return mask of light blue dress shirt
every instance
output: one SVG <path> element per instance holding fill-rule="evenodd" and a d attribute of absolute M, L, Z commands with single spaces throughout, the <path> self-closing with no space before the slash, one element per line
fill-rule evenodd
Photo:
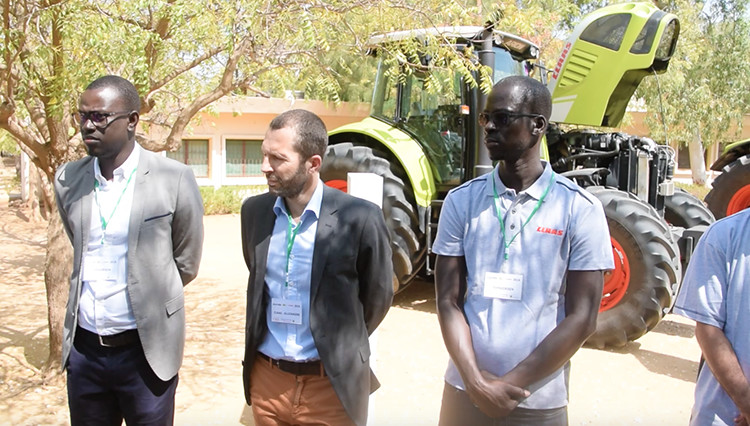
<path fill-rule="evenodd" d="M 298 229 L 289 255 L 288 274 L 285 273 L 287 258 L 287 246 L 289 226 L 289 214 L 282 198 L 278 197 L 273 208 L 276 218 L 268 252 L 265 282 L 269 298 L 269 304 L 266 314 L 268 333 L 257 350 L 272 358 L 289 360 L 301 362 L 320 359 L 314 342 L 310 327 L 310 307 L 311 273 L 315 239 L 323 194 L 323 182 L 319 180 L 312 196 L 296 225 Z M 274 298 L 294 300 L 301 302 L 302 318 L 300 325 L 272 322 L 271 302 Z"/>

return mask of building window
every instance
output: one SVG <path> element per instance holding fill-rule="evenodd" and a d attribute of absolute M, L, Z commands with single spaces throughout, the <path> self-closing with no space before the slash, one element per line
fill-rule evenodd
<path fill-rule="evenodd" d="M 196 177 L 209 178 L 209 141 L 206 139 L 183 139 L 182 144 L 178 150 L 171 152 L 167 152 L 167 157 L 174 159 L 187 165 L 192 169 Z"/>
<path fill-rule="evenodd" d="M 263 176 L 261 169 L 261 165 L 263 157 L 261 151 L 261 140 L 250 140 L 226 139 L 226 177 L 248 177 Z"/>

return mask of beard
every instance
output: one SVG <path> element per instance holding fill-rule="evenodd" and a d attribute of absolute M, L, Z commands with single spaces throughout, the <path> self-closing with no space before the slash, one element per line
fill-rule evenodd
<path fill-rule="evenodd" d="M 277 183 L 275 188 L 272 188 L 269 184 L 269 192 L 274 195 L 284 198 L 293 198 L 300 194 L 304 188 L 308 178 L 304 163 L 301 163 L 294 175 L 286 179 L 281 178 L 277 174 L 273 173 L 268 174 L 265 178 L 273 177 Z"/>

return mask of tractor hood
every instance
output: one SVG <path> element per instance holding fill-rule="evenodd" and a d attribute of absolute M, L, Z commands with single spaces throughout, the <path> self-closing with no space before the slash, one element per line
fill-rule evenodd
<path fill-rule="evenodd" d="M 588 15 L 575 29 L 567 41 L 552 73 L 548 86 L 552 95 L 553 109 L 551 121 L 560 123 L 592 126 L 619 127 L 632 95 L 644 77 L 665 72 L 674 52 L 679 33 L 679 22 L 676 16 L 662 11 L 652 4 L 644 3 L 623 3 L 602 8 Z"/>

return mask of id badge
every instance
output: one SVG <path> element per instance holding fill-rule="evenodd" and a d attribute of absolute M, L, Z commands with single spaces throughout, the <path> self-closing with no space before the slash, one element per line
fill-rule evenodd
<path fill-rule="evenodd" d="M 278 323 L 301 325 L 302 323 L 302 306 L 301 301 L 278 298 L 272 298 L 272 312 L 271 321 Z"/>
<path fill-rule="evenodd" d="M 508 300 L 521 300 L 522 296 L 523 282 L 523 275 L 519 274 L 499 273 L 487 272 L 485 276 L 484 285 L 484 297 Z"/>
<path fill-rule="evenodd" d="M 116 256 L 97 253 L 99 254 L 86 254 L 83 263 L 83 281 L 116 281 L 118 277 L 118 259 Z"/>

